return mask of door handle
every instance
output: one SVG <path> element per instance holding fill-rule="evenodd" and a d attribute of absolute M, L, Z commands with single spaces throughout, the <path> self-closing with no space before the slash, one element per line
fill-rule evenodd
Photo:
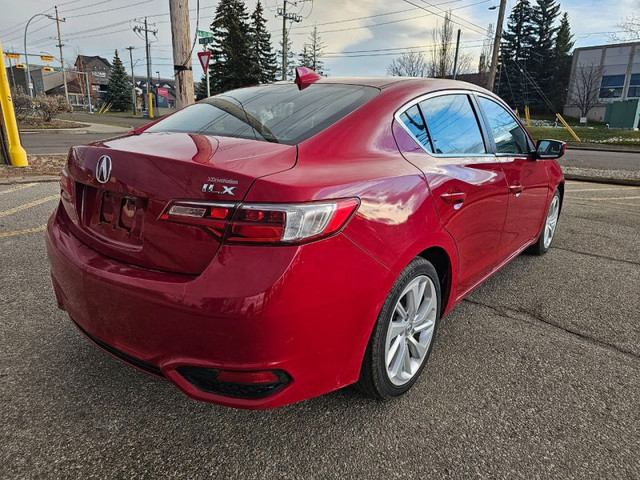
<path fill-rule="evenodd" d="M 509 187 L 509 191 L 515 195 L 517 198 L 523 191 L 523 185 L 519 184 L 514 184 L 516 185 L 510 185 Z"/>
<path fill-rule="evenodd" d="M 440 194 L 442 200 L 448 204 L 459 205 L 463 203 L 466 198 L 466 193 L 462 192 L 451 192 L 447 193 Z"/>

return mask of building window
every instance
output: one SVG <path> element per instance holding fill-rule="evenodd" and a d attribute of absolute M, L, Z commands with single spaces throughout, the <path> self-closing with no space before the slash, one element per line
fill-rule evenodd
<path fill-rule="evenodd" d="M 631 75 L 630 83 L 628 93 L 628 98 L 640 98 L 640 73 Z"/>
<path fill-rule="evenodd" d="M 625 79 L 625 75 L 610 75 L 608 76 L 603 76 L 601 86 L 599 97 L 602 98 L 618 98 L 622 97 Z"/>

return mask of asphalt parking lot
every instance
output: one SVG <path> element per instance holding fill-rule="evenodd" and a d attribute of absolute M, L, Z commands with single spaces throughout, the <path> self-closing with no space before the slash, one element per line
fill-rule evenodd
<path fill-rule="evenodd" d="M 454 309 L 441 326 L 433 354 L 421 380 L 406 397 L 386 404 L 364 398 L 349 388 L 291 406 L 260 412 L 234 410 L 190 400 L 170 384 L 127 367 L 87 342 L 55 304 L 43 240 L 44 225 L 57 200 L 58 183 L 0 185 L 0 478 L 424 478 L 428 477 L 559 478 L 640 478 L 640 188 L 569 181 L 554 246 L 545 257 L 520 256 Z"/>

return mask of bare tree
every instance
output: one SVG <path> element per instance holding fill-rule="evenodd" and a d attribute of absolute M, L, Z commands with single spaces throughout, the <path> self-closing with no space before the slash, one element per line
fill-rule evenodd
<path fill-rule="evenodd" d="M 410 51 L 412 50 L 404 52 L 399 58 L 393 60 L 386 70 L 389 75 L 396 76 L 423 77 L 427 74 L 427 62 L 423 54 L 418 51 Z"/>
<path fill-rule="evenodd" d="M 438 78 L 452 77 L 455 58 L 454 26 L 451 20 L 451 13 L 450 11 L 445 14 L 443 23 L 438 25 L 432 32 L 432 37 L 433 43 L 431 51 L 431 58 L 428 64 L 428 76 Z M 472 55 L 465 52 L 459 52 L 457 70 L 458 74 L 470 72 L 473 61 Z"/>
<path fill-rule="evenodd" d="M 432 33 L 433 46 L 431 56 L 431 61 L 429 67 L 429 76 L 443 78 L 452 73 L 455 51 L 455 46 L 453 42 L 454 27 L 451 21 L 451 13 L 449 10 L 445 15 L 442 25 L 438 24 Z"/>
<path fill-rule="evenodd" d="M 616 25 L 621 31 L 609 35 L 610 40 L 617 42 L 623 42 L 640 40 L 640 15 L 636 15 L 635 13 L 632 13 L 623 18 L 623 20 Z"/>
<path fill-rule="evenodd" d="M 569 97 L 569 103 L 578 107 L 582 117 L 587 117 L 589 111 L 599 103 L 599 97 L 600 87 L 603 71 L 603 67 L 592 62 L 589 65 L 577 66 L 574 80 Z"/>
<path fill-rule="evenodd" d="M 479 57 L 478 72 L 482 75 L 488 74 L 490 69 L 490 62 L 492 55 L 493 47 L 494 29 L 493 24 L 489 24 L 485 37 L 483 41 L 482 49 Z"/>

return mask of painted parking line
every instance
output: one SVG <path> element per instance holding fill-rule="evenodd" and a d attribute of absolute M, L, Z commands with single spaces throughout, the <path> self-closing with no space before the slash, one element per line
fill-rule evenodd
<path fill-rule="evenodd" d="M 6 190 L 0 191 L 0 196 L 17 191 L 35 186 L 38 183 L 29 183 L 25 184 L 17 185 L 13 187 Z"/>
<path fill-rule="evenodd" d="M 41 226 L 33 228 L 28 229 L 24 229 L 15 231 L 5 232 L 0 233 L 0 238 L 13 236 L 31 233 L 36 232 L 43 231 L 46 229 L 46 225 L 41 225 Z"/>
<path fill-rule="evenodd" d="M 569 189 L 568 188 L 567 193 L 590 192 L 608 191 L 629 190 L 637 190 L 640 188 L 638 187 L 629 186 L 627 187 L 622 187 L 600 188 L 592 188 L 573 190 L 575 189 Z"/>
<path fill-rule="evenodd" d="M 576 200 L 599 201 L 625 200 L 640 199 L 640 196 L 632 196 L 610 197 L 579 197 L 569 195 L 564 198 L 567 198 Z"/>
<path fill-rule="evenodd" d="M 6 210 L 0 212 L 0 218 L 13 214 L 32 207 L 51 201 L 59 199 L 59 194 L 55 194 L 35 201 L 20 205 L 16 207 Z"/>

